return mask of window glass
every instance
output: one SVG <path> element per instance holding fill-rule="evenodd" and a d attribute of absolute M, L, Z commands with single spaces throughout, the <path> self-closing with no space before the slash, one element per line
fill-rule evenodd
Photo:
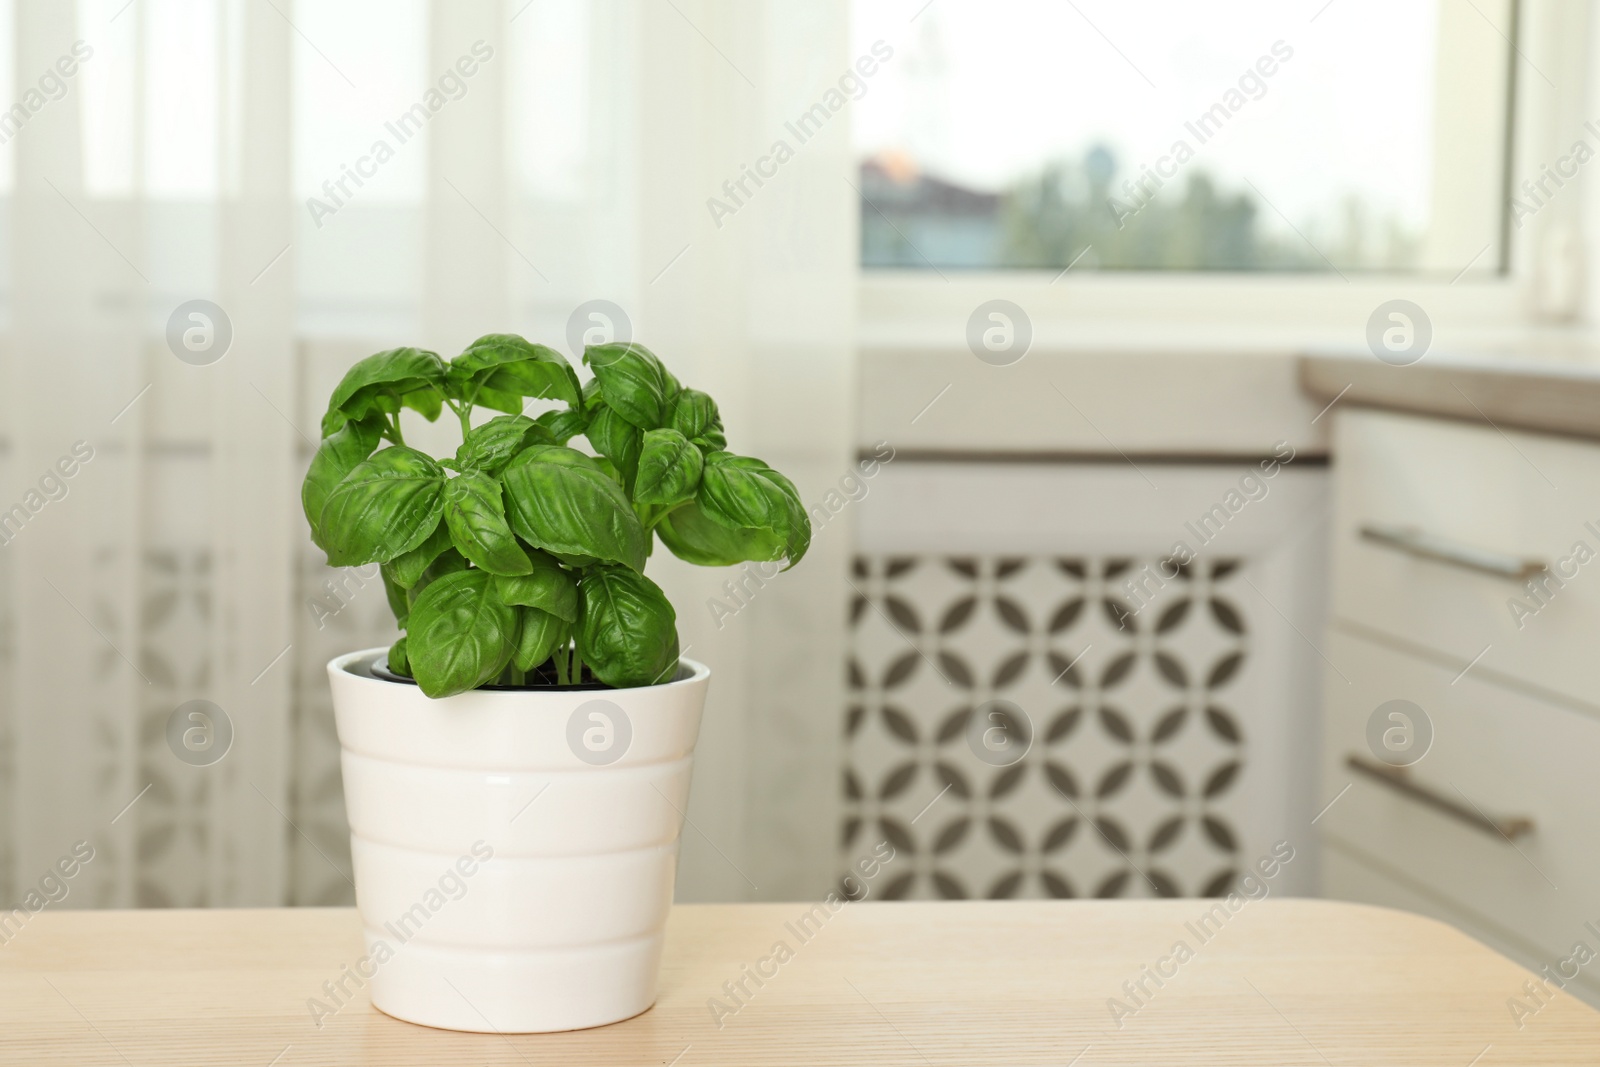
<path fill-rule="evenodd" d="M 904 5 L 856 0 L 856 53 L 881 40 L 894 51 L 852 106 L 862 204 L 862 264 L 882 268 L 1188 269 L 1201 270 L 1492 272 L 1500 268 L 1512 5 L 1508 1 L 1452 5 L 1430 0 L 1241 0 L 1223 5 L 1173 0 L 912 0 Z"/>

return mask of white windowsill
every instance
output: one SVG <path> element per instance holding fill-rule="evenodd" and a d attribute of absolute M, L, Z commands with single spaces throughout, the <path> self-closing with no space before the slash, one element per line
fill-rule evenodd
<path fill-rule="evenodd" d="M 867 445 L 882 439 L 914 452 L 1161 456 L 1266 454 L 1278 440 L 1313 453 L 1325 452 L 1332 418 L 1321 413 L 1325 403 L 1300 389 L 1297 358 L 1308 349 L 1363 349 L 1368 320 L 1379 305 L 1398 297 L 1416 302 L 1431 317 L 1435 333 L 1431 352 L 1492 352 L 1504 360 L 1592 362 L 1600 350 L 1587 326 L 1534 324 L 1523 310 L 1529 303 L 1522 285 L 1503 279 L 1458 282 L 1391 276 L 1350 278 L 1172 274 L 1123 276 L 1023 273 L 973 273 L 875 272 L 863 276 L 859 290 L 860 440 Z M 980 304 L 996 298 L 1012 300 L 1029 315 L 1035 335 L 1025 358 L 1000 368 L 980 362 L 966 346 L 967 319 Z"/>

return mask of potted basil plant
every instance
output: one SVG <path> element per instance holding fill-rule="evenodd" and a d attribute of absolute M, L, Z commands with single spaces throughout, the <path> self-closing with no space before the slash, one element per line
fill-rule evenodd
<path fill-rule="evenodd" d="M 403 637 L 390 647 L 349 653 L 329 663 L 366 956 L 355 965 L 378 1008 L 401 1019 L 454 1030 L 528 1032 L 584 1028 L 627 1018 L 652 1005 L 708 669 L 680 656 L 674 608 L 644 571 L 656 544 L 699 566 L 802 559 L 810 540 L 810 521 L 791 482 L 759 460 L 730 453 L 713 398 L 681 384 L 651 352 L 636 343 L 589 346 L 582 357 L 593 376 L 585 385 L 560 353 L 512 334 L 482 336 L 451 361 L 415 347 L 384 351 L 355 363 L 332 393 L 301 495 L 313 538 L 334 567 L 380 564 L 384 588 Z M 405 443 L 406 418 L 438 419 L 447 409 L 459 422 L 462 440 L 452 456 L 435 458 Z M 521 413 L 529 398 L 556 403 L 535 418 Z"/>

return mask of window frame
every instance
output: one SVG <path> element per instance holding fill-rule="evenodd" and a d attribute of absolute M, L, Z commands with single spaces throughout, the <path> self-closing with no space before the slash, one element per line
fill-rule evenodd
<path fill-rule="evenodd" d="M 1574 285 L 1600 236 L 1596 227 L 1585 228 L 1584 202 L 1593 197 L 1600 180 L 1585 170 L 1520 228 L 1506 215 L 1500 269 L 1493 277 L 1377 272 L 1341 275 L 1288 272 L 1004 270 L 985 271 L 858 269 L 858 336 L 863 348 L 959 344 L 967 314 L 984 300 L 1007 299 L 1025 309 L 1033 324 L 1035 344 L 1158 344 L 1162 347 L 1302 347 L 1316 343 L 1347 344 L 1377 305 L 1400 296 L 1426 308 L 1436 327 L 1436 346 L 1513 339 L 1532 327 L 1570 324 L 1595 301 L 1584 287 Z M 1508 194 L 1571 146 L 1596 102 L 1588 73 L 1591 57 L 1600 62 L 1600 20 L 1591 19 L 1587 0 L 1532 4 L 1511 0 L 1512 26 L 1506 43 L 1515 63 L 1507 86 L 1511 107 L 1502 186 Z"/>

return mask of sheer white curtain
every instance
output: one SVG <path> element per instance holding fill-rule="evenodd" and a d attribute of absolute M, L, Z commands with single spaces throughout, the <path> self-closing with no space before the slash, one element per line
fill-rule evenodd
<path fill-rule="evenodd" d="M 327 391 L 353 358 L 398 343 L 423 343 L 449 356 L 481 333 L 512 329 L 566 349 L 570 323 L 619 323 L 575 313 L 594 300 L 622 309 L 632 334 L 723 405 L 732 445 L 792 474 L 807 502 L 819 500 L 850 462 L 855 216 L 845 116 L 836 117 L 720 221 L 708 208 L 837 79 L 849 62 L 846 5 L 690 0 L 353 0 L 335 5 L 259 0 L 14 0 L 10 92 L 28 114 L 0 147 L 11 185 L 1 507 L 25 513 L 0 531 L 0 899 L 18 897 L 79 839 L 97 849 L 62 906 L 335 903 L 351 899 L 337 760 L 321 664 L 335 653 L 390 639 L 381 588 L 358 572 L 329 572 L 304 536 L 296 495 Z M 715 671 L 679 885 L 681 899 L 783 898 L 819 892 L 832 880 L 847 530 L 824 528 L 803 566 L 738 597 L 749 605 L 719 620 L 707 606 L 734 574 L 690 568 L 660 553 L 649 568 L 677 603 L 684 649 Z M 167 740 L 173 710 L 198 698 L 221 707 L 234 733 L 228 754 L 206 767 L 180 762 Z M 168 341 L 168 318 L 192 299 L 219 305 L 233 333 L 223 358 L 181 360 Z M 92 53 L 33 99 L 27 95 L 78 41 Z M 422 443 L 453 448 L 449 426 L 416 430 Z M 78 441 L 94 455 L 58 476 Z"/>

